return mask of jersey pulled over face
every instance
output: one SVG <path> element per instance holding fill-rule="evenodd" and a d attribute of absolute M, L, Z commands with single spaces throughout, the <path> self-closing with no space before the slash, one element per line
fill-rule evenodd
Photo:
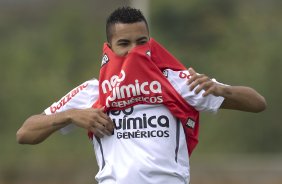
<path fill-rule="evenodd" d="M 146 25 L 143 21 L 141 22 L 133 23 L 129 24 L 119 23 L 112 25 L 111 29 L 112 33 L 112 37 L 110 41 L 109 45 L 113 52 L 119 56 L 125 56 L 130 50 L 136 46 L 146 44 L 149 40 L 149 33 Z"/>

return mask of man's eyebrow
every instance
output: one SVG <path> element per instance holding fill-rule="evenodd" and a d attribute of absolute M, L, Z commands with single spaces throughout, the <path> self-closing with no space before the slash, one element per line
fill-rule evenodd
<path fill-rule="evenodd" d="M 148 40 L 148 37 L 144 36 L 145 37 L 141 37 L 136 40 L 137 41 L 141 41 L 145 39 Z"/>
<path fill-rule="evenodd" d="M 116 42 L 129 42 L 129 40 L 127 39 L 120 39 Z"/>

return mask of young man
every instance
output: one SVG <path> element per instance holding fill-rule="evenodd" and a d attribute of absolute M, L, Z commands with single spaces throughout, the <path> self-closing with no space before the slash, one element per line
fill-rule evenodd
<path fill-rule="evenodd" d="M 159 64 L 150 63 L 152 58 L 161 59 L 159 55 L 155 57 L 155 53 L 161 49 L 149 36 L 149 30 L 146 20 L 140 11 L 129 7 L 124 7 L 116 10 L 108 17 L 106 29 L 108 42 L 104 47 L 104 54 L 100 75 L 100 81 L 94 79 L 87 81 L 75 88 L 65 96 L 45 110 L 43 114 L 33 115 L 27 119 L 17 133 L 17 141 L 22 144 L 36 144 L 43 141 L 54 132 L 60 129 L 65 132 L 74 125 L 89 130 L 93 142 L 98 164 L 100 169 L 95 179 L 101 184 L 126 183 L 144 184 L 148 183 L 174 183 L 185 184 L 190 182 L 189 165 L 189 157 L 191 152 L 187 135 L 187 125 L 194 127 L 198 111 L 207 111 L 216 112 L 219 108 L 232 109 L 253 112 L 259 112 L 265 109 L 266 103 L 263 97 L 253 89 L 248 87 L 224 85 L 213 80 L 202 74 L 197 74 L 193 69 L 181 70 L 182 66 L 175 63 L 180 69 L 173 70 L 174 66 L 169 64 L 162 68 L 163 63 Z M 158 48 L 140 56 L 139 52 L 150 47 Z M 183 114 L 187 114 L 186 122 L 180 122 Z M 122 62 L 126 63 L 119 69 L 115 69 Z M 159 75 L 157 70 L 161 70 L 165 75 Z M 167 56 L 162 61 L 166 62 Z M 122 83 L 130 79 L 128 83 Z M 152 64 L 157 67 L 151 68 Z"/>

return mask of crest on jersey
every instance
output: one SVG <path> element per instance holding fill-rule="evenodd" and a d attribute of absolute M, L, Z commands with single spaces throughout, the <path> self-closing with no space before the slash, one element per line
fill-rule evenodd
<path fill-rule="evenodd" d="M 146 50 L 146 55 L 150 57 L 151 57 L 151 51 L 149 49 L 147 52 Z"/>
<path fill-rule="evenodd" d="M 109 62 L 109 56 L 108 58 L 107 54 L 104 54 L 102 58 L 102 60 L 101 67 Z"/>
<path fill-rule="evenodd" d="M 189 129 L 190 128 L 194 129 L 196 123 L 195 122 L 193 119 L 189 118 L 186 123 L 186 125 Z"/>
<path fill-rule="evenodd" d="M 163 70 L 163 74 L 167 79 L 168 77 L 168 71 L 167 70 Z"/>

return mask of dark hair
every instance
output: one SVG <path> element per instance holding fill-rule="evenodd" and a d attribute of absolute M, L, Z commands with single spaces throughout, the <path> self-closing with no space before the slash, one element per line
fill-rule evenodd
<path fill-rule="evenodd" d="M 109 17 L 107 18 L 106 27 L 106 33 L 107 41 L 109 42 L 111 39 L 112 35 L 111 30 L 111 26 L 117 23 L 123 23 L 128 24 L 140 22 L 144 21 L 148 30 L 149 31 L 147 22 L 142 12 L 138 9 L 133 8 L 129 7 L 120 7 L 111 13 Z"/>

